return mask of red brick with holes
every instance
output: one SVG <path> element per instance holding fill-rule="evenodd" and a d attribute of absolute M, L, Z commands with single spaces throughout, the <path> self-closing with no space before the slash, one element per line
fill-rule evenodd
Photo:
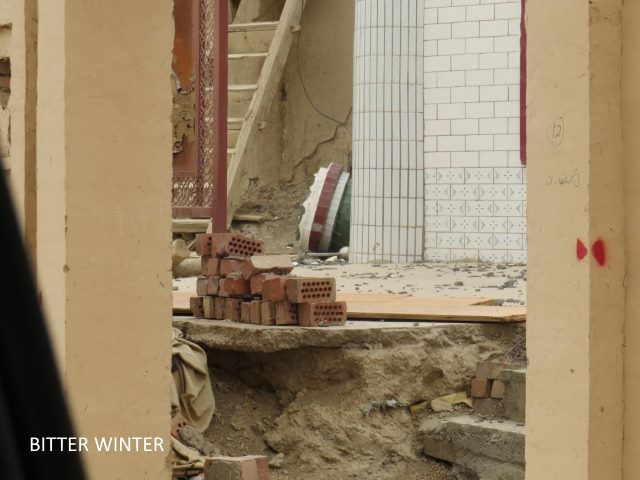
<path fill-rule="evenodd" d="M 285 286 L 286 294 L 289 301 L 293 303 L 304 303 L 333 302 L 336 298 L 336 285 L 335 278 L 287 278 Z"/>
<path fill-rule="evenodd" d="M 267 301 L 275 302 L 282 301 L 286 299 L 285 287 L 286 277 L 276 277 L 265 280 L 262 285 L 262 300 Z"/>
<path fill-rule="evenodd" d="M 250 290 L 249 283 L 245 279 L 240 276 L 231 276 L 220 279 L 219 286 L 218 295 L 225 297 L 242 297 L 246 296 L 250 294 Z"/>
<path fill-rule="evenodd" d="M 325 302 L 321 303 L 303 303 L 298 306 L 298 318 L 300 326 L 309 327 L 332 326 L 340 326 L 346 324 L 347 316 L 347 306 L 345 302 Z"/>
<path fill-rule="evenodd" d="M 276 325 L 298 325 L 298 305 L 290 302 L 286 300 L 276 303 L 276 317 L 275 321 Z"/>
<path fill-rule="evenodd" d="M 191 297 L 190 300 L 190 306 L 193 317 L 202 318 L 204 317 L 203 302 L 203 297 L 197 296 L 199 297 Z"/>
<path fill-rule="evenodd" d="M 244 260 L 232 259 L 228 258 L 220 259 L 220 275 L 225 276 L 236 274 L 241 274 L 244 263 Z"/>
<path fill-rule="evenodd" d="M 239 235 L 229 234 L 214 234 L 212 241 L 212 252 L 215 251 L 215 254 L 220 257 L 226 257 L 230 256 L 235 257 L 248 257 L 252 255 L 259 255 L 264 253 L 264 242 Z"/>
<path fill-rule="evenodd" d="M 242 300 L 235 298 L 227 298 L 225 302 L 225 306 L 224 310 L 225 314 L 225 317 L 232 321 L 236 322 L 240 322 L 241 312 L 241 308 Z"/>
<path fill-rule="evenodd" d="M 261 273 L 266 273 L 289 274 L 293 269 L 293 264 L 288 255 L 253 255 L 248 259 L 243 268 L 242 273 L 244 278 L 248 279 Z"/>
<path fill-rule="evenodd" d="M 201 271 L 202 275 L 207 276 L 220 276 L 220 259 L 216 257 L 206 256 L 202 256 L 201 261 Z"/>
<path fill-rule="evenodd" d="M 211 256 L 212 234 L 196 234 L 196 241 L 195 245 L 196 253 L 201 256 Z"/>

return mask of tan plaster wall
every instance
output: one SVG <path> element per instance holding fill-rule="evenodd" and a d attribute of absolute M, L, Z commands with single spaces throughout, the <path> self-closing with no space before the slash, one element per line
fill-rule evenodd
<path fill-rule="evenodd" d="M 266 128 L 259 133 L 258 140 L 263 155 L 260 162 L 247 167 L 247 178 L 259 178 L 261 183 L 269 183 L 294 180 L 310 184 L 319 167 L 334 162 L 346 164 L 351 150 L 351 117 L 352 101 L 354 13 L 354 0 L 324 0 L 308 2 L 304 12 L 302 40 L 299 53 L 306 87 L 313 102 L 321 111 L 341 122 L 342 127 L 318 114 L 310 104 L 303 90 L 298 70 L 297 57 L 297 37 L 294 41 L 284 72 L 280 90 L 274 99 L 268 115 Z"/>
<path fill-rule="evenodd" d="M 163 436 L 166 452 L 130 454 L 88 454 L 86 458 L 92 479 L 132 478 L 170 478 L 165 463 L 168 447 L 169 414 L 171 297 L 171 99 L 170 78 L 173 37 L 172 6 L 171 0 L 110 0 L 61 0 L 40 3 L 38 138 L 39 268 L 47 311 L 54 332 L 78 431 L 85 436 Z"/>
<path fill-rule="evenodd" d="M 640 82 L 640 57 L 637 52 L 640 47 L 640 0 L 626 0 L 623 9 L 623 89 L 622 102 L 623 124 L 623 140 L 625 171 L 624 189 L 625 195 L 625 220 L 627 264 L 626 280 L 627 284 L 625 332 L 625 373 L 624 464 L 624 480 L 634 480 L 640 477 L 640 411 L 637 407 L 640 401 L 640 254 L 638 247 L 640 243 L 640 189 L 638 185 L 640 178 L 640 163 L 638 159 L 640 155 L 640 90 L 637 86 Z"/>
<path fill-rule="evenodd" d="M 528 319 L 527 346 L 530 360 L 527 383 L 527 479 L 554 478 L 582 480 L 586 479 L 621 478 L 622 426 L 622 328 L 624 317 L 624 252 L 620 134 L 620 2 L 616 0 L 569 0 L 561 2 L 527 2 L 528 55 L 528 255 Z M 576 257 L 576 239 L 580 237 L 589 248 L 600 237 L 606 242 L 608 261 L 603 268 L 590 256 L 580 262 Z M 552 133 L 559 125 L 563 133 L 555 138 Z"/>

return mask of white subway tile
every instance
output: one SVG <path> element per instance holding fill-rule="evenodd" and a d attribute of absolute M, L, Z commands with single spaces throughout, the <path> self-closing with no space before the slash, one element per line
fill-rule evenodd
<path fill-rule="evenodd" d="M 504 118 L 490 118 L 486 119 L 479 119 L 479 132 L 482 134 L 504 134 L 508 133 L 508 119 Z"/>
<path fill-rule="evenodd" d="M 455 6 L 457 7 L 439 8 L 438 11 L 438 23 L 450 23 L 464 21 L 466 16 L 466 8 L 463 6 Z"/>
<path fill-rule="evenodd" d="M 424 156 L 426 169 L 425 169 L 426 183 L 436 183 L 436 168 L 448 168 L 452 166 L 450 161 L 451 156 L 450 152 L 425 152 Z"/>
<path fill-rule="evenodd" d="M 508 52 L 517 53 L 519 59 L 520 45 L 520 35 L 518 34 L 516 35 L 502 36 L 494 38 L 494 50 L 497 52 Z"/>
<path fill-rule="evenodd" d="M 475 86 L 469 87 L 455 87 L 451 88 L 451 103 L 466 102 L 476 102 L 480 100 L 479 93 L 479 87 Z"/>
<path fill-rule="evenodd" d="M 452 0 L 452 5 L 455 6 L 479 5 L 480 4 L 480 0 Z"/>
<path fill-rule="evenodd" d="M 494 71 L 490 69 L 488 70 L 469 70 L 465 72 L 466 86 L 482 85 L 493 85 Z"/>
<path fill-rule="evenodd" d="M 521 35 L 521 23 L 520 19 L 513 19 L 509 20 L 509 35 Z"/>
<path fill-rule="evenodd" d="M 519 101 L 520 97 L 520 85 L 518 84 L 516 85 L 510 85 L 508 86 L 509 92 L 509 100 L 512 101 Z"/>
<path fill-rule="evenodd" d="M 466 103 L 466 118 L 484 118 L 493 117 L 494 111 L 494 106 L 493 102 L 479 102 L 475 103 Z"/>
<path fill-rule="evenodd" d="M 519 84 L 520 78 L 520 72 L 519 68 L 509 68 L 505 69 L 498 69 L 494 70 L 494 82 L 496 85 L 507 84 Z"/>
<path fill-rule="evenodd" d="M 425 120 L 428 119 L 437 119 L 438 117 L 438 105 L 434 104 L 425 104 L 424 109 L 424 116 Z"/>
<path fill-rule="evenodd" d="M 448 119 L 465 118 L 465 104 L 441 104 L 437 106 L 437 117 L 433 117 L 440 119 Z"/>
<path fill-rule="evenodd" d="M 448 72 L 438 72 L 438 87 L 449 87 L 464 86 L 466 81 L 465 78 L 465 71 L 450 71 Z"/>
<path fill-rule="evenodd" d="M 495 146 L 496 150 L 518 150 L 520 146 L 520 135 L 512 134 L 512 135 L 509 134 L 505 135 L 495 135 Z"/>
<path fill-rule="evenodd" d="M 450 88 L 426 88 L 424 91 L 425 95 L 424 98 L 425 104 L 429 104 L 450 103 Z"/>
<path fill-rule="evenodd" d="M 444 39 L 451 38 L 451 24 L 431 24 L 429 25 L 425 25 L 424 32 L 424 40 L 440 39 Z"/>
<path fill-rule="evenodd" d="M 437 146 L 438 141 L 438 137 L 436 136 L 425 136 L 424 139 L 424 151 L 427 152 L 433 152 L 438 151 Z M 394 164 L 398 161 L 397 157 L 394 157 Z"/>
<path fill-rule="evenodd" d="M 451 152 L 451 167 L 467 167 L 469 168 L 478 167 L 479 163 L 478 162 L 479 155 L 478 152 Z"/>
<path fill-rule="evenodd" d="M 479 21 L 474 21 L 472 22 L 466 22 L 454 23 L 450 26 L 452 26 L 452 38 L 458 38 L 479 37 Z"/>
<path fill-rule="evenodd" d="M 451 120 L 429 120 L 425 122 L 424 129 L 426 135 L 451 135 Z"/>
<path fill-rule="evenodd" d="M 481 37 L 466 38 L 466 53 L 490 53 L 494 51 L 493 46 L 494 39 L 489 37 L 479 38 Z"/>
<path fill-rule="evenodd" d="M 504 117 L 520 117 L 520 101 L 508 101 L 506 102 L 495 102 L 495 118 Z"/>
<path fill-rule="evenodd" d="M 464 39 L 458 38 L 459 39 L 454 39 L 438 40 L 438 55 L 444 55 L 463 54 L 465 53 L 466 45 Z M 506 63 L 503 68 L 507 67 Z"/>
<path fill-rule="evenodd" d="M 508 128 L 507 133 L 514 134 L 520 134 L 520 118 L 509 118 L 508 120 L 507 118 L 508 124 Z M 504 132 L 499 132 L 502 133 Z"/>
<path fill-rule="evenodd" d="M 467 7 L 467 14 L 466 19 L 467 21 L 480 20 L 494 20 L 494 5 L 479 5 L 477 6 L 471 6 Z"/>
<path fill-rule="evenodd" d="M 451 0 L 424 0 L 425 9 L 426 8 L 442 7 L 451 6 Z"/>
<path fill-rule="evenodd" d="M 465 151 L 465 136 L 445 136 L 443 135 L 438 137 L 438 151 L 445 151 L 449 152 L 460 151 Z"/>
<path fill-rule="evenodd" d="M 521 5 L 517 3 L 504 3 L 500 4 L 495 4 L 495 19 L 520 19 L 521 13 Z"/>
<path fill-rule="evenodd" d="M 425 73 L 424 75 L 423 84 L 424 82 L 424 87 L 436 87 L 437 85 L 437 75 L 436 71 L 431 73 Z"/>
<path fill-rule="evenodd" d="M 508 68 L 508 54 L 504 52 L 500 53 L 483 53 L 479 54 L 479 69 L 485 69 Z"/>
<path fill-rule="evenodd" d="M 470 134 L 472 135 L 478 133 L 478 119 L 462 119 L 460 120 L 451 120 L 451 130 L 452 134 L 457 135 L 466 135 Z"/>
<path fill-rule="evenodd" d="M 495 37 L 507 35 L 509 34 L 509 25 L 507 20 L 489 20 L 485 21 L 480 21 L 480 37 Z"/>
<path fill-rule="evenodd" d="M 466 151 L 488 151 L 494 148 L 494 135 L 466 135 Z"/>
<path fill-rule="evenodd" d="M 424 42 L 424 48 L 423 52 L 425 57 L 436 56 L 438 55 L 438 40 L 428 40 Z"/>
<path fill-rule="evenodd" d="M 430 57 L 425 57 L 424 62 L 424 69 L 425 73 L 436 72 L 447 72 L 451 70 L 451 57 L 443 55 L 444 56 Z"/>
<path fill-rule="evenodd" d="M 466 54 L 462 55 L 451 55 L 451 70 L 473 70 L 478 69 L 479 63 L 479 54 Z"/>
<path fill-rule="evenodd" d="M 504 151 L 486 151 L 480 152 L 479 167 L 508 167 L 508 152 Z"/>
<path fill-rule="evenodd" d="M 438 22 L 438 8 L 425 8 L 424 12 L 424 21 L 425 25 L 428 24 L 437 24 Z"/>
<path fill-rule="evenodd" d="M 480 101 L 509 101 L 509 93 L 508 86 L 504 85 L 493 86 L 489 85 L 487 86 L 480 86 Z"/>

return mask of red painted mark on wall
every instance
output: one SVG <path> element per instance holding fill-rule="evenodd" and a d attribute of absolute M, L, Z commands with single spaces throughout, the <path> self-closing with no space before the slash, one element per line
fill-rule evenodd
<path fill-rule="evenodd" d="M 588 250 L 587 248 L 582 241 L 578 237 L 576 245 L 576 255 L 579 261 L 584 259 L 587 255 L 588 254 Z"/>
<path fill-rule="evenodd" d="M 600 266 L 604 266 L 606 262 L 606 255 L 605 244 L 603 240 L 600 239 L 593 243 L 592 248 L 592 253 L 594 257 Z"/>

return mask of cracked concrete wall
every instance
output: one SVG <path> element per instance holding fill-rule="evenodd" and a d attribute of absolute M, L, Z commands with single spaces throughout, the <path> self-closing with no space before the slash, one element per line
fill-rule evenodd
<path fill-rule="evenodd" d="M 264 184 L 282 182 L 306 183 L 310 185 L 319 167 L 333 162 L 348 165 L 351 149 L 351 118 L 352 102 L 354 7 L 354 0 L 324 0 L 320 2 L 308 2 L 302 18 L 302 30 L 294 42 L 283 75 L 280 90 L 271 106 L 265 128 L 259 137 L 264 155 L 260 162 L 249 166 L 247 172 L 248 178 L 257 179 Z M 324 114 L 336 120 L 331 120 L 318 113 L 309 100 Z M 300 72 L 304 81 L 304 88 L 301 79 Z"/>

